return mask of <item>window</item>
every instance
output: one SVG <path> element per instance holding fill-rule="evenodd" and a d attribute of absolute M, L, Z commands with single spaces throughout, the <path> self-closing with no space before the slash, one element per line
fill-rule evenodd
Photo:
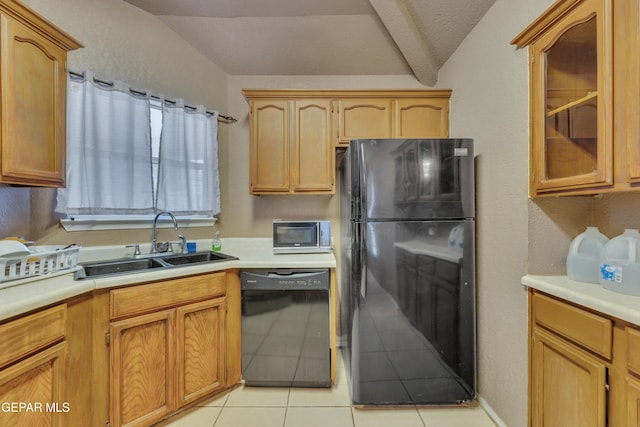
<path fill-rule="evenodd" d="M 66 229 L 104 228 L 138 228 L 141 223 L 148 224 L 157 212 L 168 210 L 179 216 L 181 224 L 198 223 L 212 224 L 220 209 L 217 145 L 217 113 L 207 113 L 203 107 L 186 107 L 182 100 L 171 102 L 152 99 L 143 92 L 131 90 L 119 82 L 102 82 L 93 78 L 91 72 L 86 72 L 83 79 L 69 77 L 68 84 L 67 141 L 67 189 L 58 189 L 57 212 L 63 216 L 62 222 Z"/>

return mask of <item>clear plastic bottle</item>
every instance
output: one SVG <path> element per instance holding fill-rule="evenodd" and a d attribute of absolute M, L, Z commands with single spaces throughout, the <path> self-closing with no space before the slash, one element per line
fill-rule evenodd
<path fill-rule="evenodd" d="M 631 295 L 640 296 L 640 231 L 633 229 L 626 229 L 624 233 L 611 239 L 603 248 L 600 258 L 600 276 L 599 280 L 603 287 L 616 292 Z"/>
<path fill-rule="evenodd" d="M 212 243 L 212 251 L 216 252 L 221 251 L 222 247 L 221 238 L 220 240 L 220 235 L 219 231 L 217 231 L 214 233 L 214 237 Z"/>
<path fill-rule="evenodd" d="M 566 262 L 567 266 L 567 274 L 570 280 L 599 284 L 600 263 L 599 262 L 602 249 L 609 240 L 604 234 L 600 233 L 597 227 L 587 227 L 585 231 L 577 236 L 572 242 L 570 246 Z"/>

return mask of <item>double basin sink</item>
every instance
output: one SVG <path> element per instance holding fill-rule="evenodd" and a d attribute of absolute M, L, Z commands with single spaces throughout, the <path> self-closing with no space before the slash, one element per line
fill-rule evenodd
<path fill-rule="evenodd" d="M 218 252 L 208 252 L 200 252 L 184 254 L 170 254 L 150 257 L 121 259 L 88 263 L 81 263 L 82 270 L 77 271 L 74 278 L 78 280 L 96 278 L 115 275 L 119 275 L 137 273 L 149 271 L 156 271 L 161 269 L 181 267 L 239 259 L 236 257 Z"/>

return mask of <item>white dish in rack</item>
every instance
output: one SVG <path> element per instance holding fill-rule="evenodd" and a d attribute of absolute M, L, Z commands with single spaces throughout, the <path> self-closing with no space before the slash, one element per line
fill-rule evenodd
<path fill-rule="evenodd" d="M 14 240 L 0 240 L 0 257 L 11 257 L 27 255 L 31 253 L 27 247 L 23 244 L 18 241 Z"/>

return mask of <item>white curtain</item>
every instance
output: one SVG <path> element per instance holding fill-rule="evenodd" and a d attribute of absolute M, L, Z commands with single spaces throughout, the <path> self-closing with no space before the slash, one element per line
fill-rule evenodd
<path fill-rule="evenodd" d="M 96 83 L 91 72 L 86 71 L 83 80 L 68 77 L 67 105 L 67 188 L 58 190 L 56 211 L 65 214 L 141 214 L 154 212 L 151 155 L 150 107 L 148 97 L 136 96 L 120 82 L 107 85 Z"/>
<path fill-rule="evenodd" d="M 220 192 L 218 162 L 218 143 L 217 139 L 218 121 L 218 112 L 206 113 L 204 107 L 186 108 L 183 100 L 177 100 L 171 105 L 164 102 L 162 128 L 160 142 L 157 199 L 156 207 L 160 210 L 170 211 L 176 214 L 202 214 L 215 215 L 220 213 Z"/>

